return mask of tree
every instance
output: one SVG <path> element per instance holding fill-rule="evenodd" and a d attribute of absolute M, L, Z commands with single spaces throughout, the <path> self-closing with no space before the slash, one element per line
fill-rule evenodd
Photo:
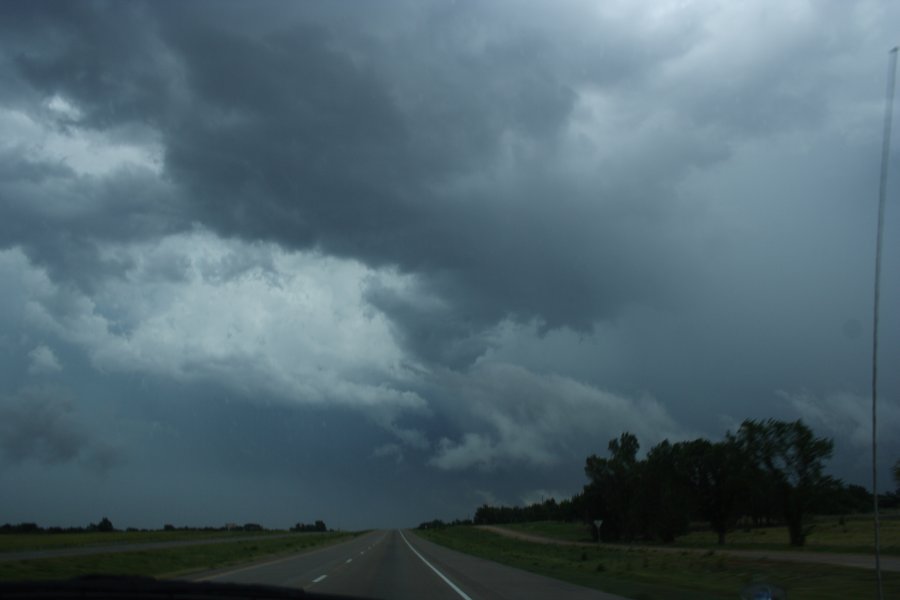
<path fill-rule="evenodd" d="M 832 456 L 833 441 L 826 438 L 816 438 L 811 430 L 800 421 L 788 422 L 770 419 L 766 421 L 745 420 L 735 435 L 728 433 L 728 439 L 733 443 L 752 461 L 752 465 L 760 477 L 753 478 L 754 483 L 762 483 L 767 491 L 774 494 L 788 528 L 791 545 L 803 546 L 811 528 L 804 521 L 817 499 L 829 486 L 829 478 L 823 475 L 824 461 Z"/>
<path fill-rule="evenodd" d="M 643 535 L 648 538 L 657 538 L 666 544 L 674 541 L 675 537 L 687 532 L 690 520 L 692 496 L 688 481 L 683 475 L 681 446 L 677 444 L 673 446 L 667 439 L 649 450 L 639 474 L 637 503 Z"/>
<path fill-rule="evenodd" d="M 109 519 L 104 516 L 99 523 L 95 524 L 91 524 L 90 528 L 99 532 L 110 532 L 114 531 L 113 525 Z"/>
<path fill-rule="evenodd" d="M 728 531 L 734 527 L 743 510 L 748 493 L 747 474 L 749 464 L 747 458 L 732 440 L 714 443 L 704 439 L 697 439 L 693 441 L 677 443 L 674 448 L 677 459 L 675 470 L 686 483 L 687 493 L 691 498 L 693 507 L 703 519 L 708 520 L 712 528 L 718 534 L 718 543 L 723 546 Z"/>
<path fill-rule="evenodd" d="M 640 446 L 637 439 L 633 434 L 625 432 L 617 439 L 610 440 L 608 447 L 610 458 L 602 458 L 592 455 L 586 459 L 585 470 L 589 482 L 584 491 L 589 507 L 588 519 L 592 520 L 600 518 L 603 522 L 599 535 L 604 540 L 633 539 L 641 529 L 640 516 L 636 503 L 638 496 L 639 471 L 641 467 L 636 458 Z"/>
<path fill-rule="evenodd" d="M 895 463 L 893 467 L 893 476 L 895 483 L 897 487 L 897 492 L 900 493 L 900 458 Z"/>
<path fill-rule="evenodd" d="M 827 481 L 828 489 L 827 493 L 820 496 L 814 507 L 815 514 L 834 515 L 838 514 L 842 515 L 854 513 L 864 513 L 873 511 L 873 496 L 868 490 L 861 486 L 852 484 L 847 485 L 839 479 L 828 477 Z"/>

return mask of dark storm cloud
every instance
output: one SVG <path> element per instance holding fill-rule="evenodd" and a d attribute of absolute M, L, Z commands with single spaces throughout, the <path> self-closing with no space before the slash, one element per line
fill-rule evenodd
<path fill-rule="evenodd" d="M 631 183 L 615 172 L 581 182 L 559 172 L 559 136 L 576 103 L 575 83 L 617 86 L 643 72 L 640 62 L 654 60 L 663 47 L 638 52 L 638 42 L 617 31 L 610 39 L 627 49 L 618 55 L 605 52 L 597 62 L 568 64 L 573 48 L 530 31 L 495 31 L 480 24 L 477 6 L 425 8 L 424 28 L 386 41 L 365 36 L 363 20 L 337 23 L 296 18 L 260 31 L 195 8 L 183 10 L 169 5 L 106 5 L 81 3 L 38 20 L 29 12 L 9 20 L 18 33 L 9 43 L 20 85 L 39 95 L 63 94 L 83 112 L 79 126 L 101 130 L 148 124 L 161 132 L 166 174 L 178 189 L 178 211 L 159 214 L 162 203 L 140 198 L 153 188 L 135 174 L 120 173 L 114 199 L 88 214 L 84 223 L 39 218 L 52 230 L 44 233 L 33 212 L 34 202 L 8 216 L 19 231 L 3 233 L 6 241 L 23 243 L 33 258 L 67 274 L 117 270 L 93 256 L 96 242 L 121 235 L 139 237 L 197 220 L 227 235 L 273 240 L 292 248 L 317 248 L 375 265 L 390 264 L 423 276 L 425 294 L 444 299 L 443 330 L 422 337 L 423 310 L 373 294 L 373 300 L 397 322 L 408 345 L 425 359 L 451 355 L 468 360 L 480 353 L 478 332 L 506 316 L 584 328 L 629 302 L 660 295 L 669 265 L 655 259 L 655 198 L 627 190 Z M 691 165 L 690 150 L 677 169 Z M 55 234 L 62 221 L 68 235 Z"/>
<path fill-rule="evenodd" d="M 572 182 L 558 170 L 558 138 L 578 98 L 557 43 L 529 33 L 515 33 L 472 46 L 463 34 L 477 16 L 464 10 L 436 18 L 412 38 L 383 43 L 366 39 L 350 50 L 316 25 L 301 24 L 260 39 L 246 37 L 228 23 L 224 32 L 193 21 L 190 36 L 175 27 L 165 35 L 182 59 L 187 91 L 203 109 L 167 133 L 166 169 L 188 188 L 201 220 L 228 234 L 275 239 L 290 247 L 312 246 L 374 264 L 393 264 L 424 277 L 423 294 L 443 301 L 442 314 L 430 314 L 415 300 L 392 301 L 376 291 L 371 299 L 394 319 L 409 347 L 424 359 L 469 360 L 483 351 L 477 338 L 480 331 L 506 316 L 587 329 L 596 318 L 610 315 L 628 301 L 660 295 L 669 260 L 657 258 L 654 216 L 635 214 L 628 204 L 657 202 L 621 189 L 620 176 Z M 513 159 L 511 182 L 496 186 L 504 152 L 514 152 L 503 139 L 530 148 Z"/>
<path fill-rule="evenodd" d="M 108 127 L 128 121 L 154 122 L 165 107 L 158 103 L 171 97 L 162 91 L 172 83 L 164 66 L 167 54 L 154 35 L 155 21 L 142 4 L 132 3 L 113 6 L 100 2 L 78 3 L 53 2 L 49 3 L 17 3 L 4 8 L 3 30 L 7 68 L 13 68 L 31 87 L 27 97 L 64 93 L 77 103 L 83 112 L 85 121 L 95 127 Z M 22 88 L 13 84 L 13 90 Z"/>
<path fill-rule="evenodd" d="M 111 143 L 143 143 L 164 107 L 154 103 L 172 96 L 159 91 L 170 82 L 165 70 L 156 61 L 166 59 L 152 34 L 152 21 L 138 4 L 105 11 L 100 4 L 55 3 L 45 4 L 16 3 L 5 7 L 2 21 L 3 57 L 0 63 L 4 84 L 2 93 L 9 123 L 17 135 L 8 135 L 0 160 L 0 246 L 22 246 L 36 263 L 46 266 L 57 279 L 71 281 L 88 290 L 107 277 L 119 275 L 128 267 L 99 252 L 105 242 L 144 239 L 180 229 L 189 224 L 164 183 L 141 167 L 120 168 L 108 178 L 77 172 L 64 160 L 43 155 L 50 142 L 37 140 L 15 141 L 38 133 L 61 138 L 95 132 Z M 48 101 L 63 95 L 79 114 L 49 110 Z"/>
<path fill-rule="evenodd" d="M 411 216 L 393 190 L 408 159 L 403 124 L 377 79 L 328 47 L 327 35 L 316 27 L 301 26 L 269 39 L 251 39 L 236 32 L 215 30 L 193 23 L 184 28 L 172 25 L 167 37 L 182 60 L 186 90 L 195 106 L 168 124 L 165 138 L 167 171 L 188 189 L 197 215 L 223 232 L 250 238 L 274 239 L 294 247 L 308 247 L 333 237 L 335 232 L 361 246 L 376 245 L 378 233 L 407 226 Z"/>
<path fill-rule="evenodd" d="M 21 379 L 60 377 L 118 398 L 154 376 L 170 385 L 169 421 L 138 415 L 133 429 L 149 436 L 159 420 L 175 431 L 192 419 L 211 455 L 170 477 L 181 456 L 146 460 L 146 481 L 192 482 L 194 493 L 209 499 L 244 483 L 229 470 L 240 455 L 244 472 L 266 470 L 279 480 L 295 454 L 342 446 L 312 487 L 347 489 L 361 470 L 375 482 L 385 464 L 398 470 L 393 497 L 409 498 L 407 468 L 438 491 L 412 493 L 461 516 L 454 486 L 471 506 L 490 496 L 512 501 L 538 489 L 578 490 L 582 458 L 625 428 L 639 432 L 645 448 L 658 436 L 717 435 L 744 417 L 803 417 L 844 438 L 861 436 L 867 336 L 845 337 L 847 321 L 868 323 L 871 213 L 861 198 L 872 189 L 883 73 L 866 62 L 880 52 L 889 10 L 876 3 L 647 4 L 585 1 L 565 3 L 448 2 L 334 3 L 5 3 L 0 23 L 0 265 L 15 283 L 0 299 L 8 313 L 0 348 L 13 358 L 1 368 Z M 30 441 L 4 428 L 11 456 L 102 465 L 116 454 L 98 448 L 63 403 L 24 404 L 7 388 L 7 413 L 33 429 L 43 420 L 51 439 Z M 285 416 L 256 420 L 260 403 L 322 401 L 323 415 L 349 407 L 343 436 L 311 426 L 269 433 Z M 217 385 L 242 404 L 229 429 L 220 427 Z M 829 416 L 851 396 L 852 432 Z M 193 459 L 199 433 L 190 432 L 180 453 Z M 888 364 L 897 363 L 891 339 L 884 345 Z M 885 386 L 894 391 L 899 375 L 886 372 Z M 222 477 L 203 478 L 218 460 Z M 887 277 L 885 307 L 897 287 Z"/>
<path fill-rule="evenodd" d="M 121 274 L 126 266 L 99 253 L 102 242 L 151 238 L 185 226 L 184 220 L 162 181 L 142 168 L 124 168 L 106 178 L 75 171 L 62 157 L 46 157 L 48 140 L 34 139 L 36 133 L 61 138 L 95 131 L 115 142 L 145 141 L 160 108 L 152 105 L 154 99 L 167 97 L 157 93 L 168 81 L 164 70 L 152 62 L 161 55 L 153 49 L 152 35 L 143 28 L 153 21 L 142 17 L 139 5 L 117 7 L 109 13 L 97 5 L 66 3 L 43 4 L 17 3 L 5 7 L 2 21 L 3 55 L 0 66 L 4 82 L 2 95 L 7 112 L 7 143 L 0 152 L 0 246 L 22 246 L 36 263 L 47 266 L 57 279 L 72 281 L 89 290 L 106 277 Z M 63 94 L 79 114 L 48 109 L 48 101 Z"/>
<path fill-rule="evenodd" d="M 24 388 L 13 394 L 0 396 L 0 454 L 6 461 L 14 463 L 33 460 L 46 464 L 57 464 L 80 461 L 90 468 L 103 472 L 123 461 L 119 451 L 97 439 L 74 417 L 75 407 L 70 397 L 62 390 L 45 387 Z"/>
<path fill-rule="evenodd" d="M 37 264 L 47 266 L 55 278 L 76 282 L 86 289 L 92 289 L 97 282 L 124 272 L 130 266 L 114 256 L 103 256 L 100 250 L 103 243 L 133 241 L 155 237 L 184 227 L 176 216 L 178 211 L 156 177 L 140 170 L 121 171 L 109 177 L 100 178 L 78 175 L 66 166 L 35 161 L 21 155 L 19 148 L 0 154 L 3 173 L 0 179 L 0 195 L 4 200 L 0 208 L 0 242 L 5 247 L 20 245 Z"/>

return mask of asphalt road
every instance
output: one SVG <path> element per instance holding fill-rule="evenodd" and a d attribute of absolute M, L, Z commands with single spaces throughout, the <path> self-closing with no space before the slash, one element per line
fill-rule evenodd
<path fill-rule="evenodd" d="M 561 600 L 625 600 L 620 597 L 530 573 L 450 550 L 427 541 L 410 532 L 394 530 L 374 532 L 315 551 L 230 570 L 199 575 L 196 580 L 263 584 L 302 588 L 314 592 L 396 600 L 427 598 L 437 600 L 497 600 L 502 599 L 533 600 L 550 598 Z"/>

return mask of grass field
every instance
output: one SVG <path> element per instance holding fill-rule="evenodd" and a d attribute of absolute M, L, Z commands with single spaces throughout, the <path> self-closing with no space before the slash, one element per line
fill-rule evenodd
<path fill-rule="evenodd" d="M 453 527 L 448 529 L 420 531 L 419 535 L 451 548 L 537 573 L 636 599 L 647 600 L 700 600 L 718 598 L 736 598 L 743 587 L 751 583 L 766 582 L 784 588 L 791 600 L 841 600 L 870 597 L 874 594 L 874 576 L 871 571 L 830 566 L 741 559 L 721 555 L 716 553 L 666 552 L 643 548 L 626 548 L 620 549 L 571 547 L 532 543 L 508 538 L 473 527 Z M 900 573 L 884 573 L 885 598 L 900 598 Z"/>
<path fill-rule="evenodd" d="M 65 533 L 46 533 L 4 534 L 0 535 L 0 553 L 30 550 L 45 550 L 70 547 L 77 547 L 97 545 L 112 545 L 134 543 L 140 543 L 215 539 L 285 534 L 285 531 L 273 530 L 251 532 L 239 531 L 176 530 L 174 531 L 132 531 Z"/>
<path fill-rule="evenodd" d="M 575 523 L 551 521 L 534 522 L 510 524 L 502 525 L 502 527 L 521 532 L 564 541 L 573 542 L 593 542 L 589 531 L 586 525 L 582 523 Z"/>
<path fill-rule="evenodd" d="M 838 516 L 817 518 L 813 529 L 806 542 L 805 550 L 817 551 L 873 553 L 873 525 L 871 516 L 859 517 L 846 517 L 842 525 Z M 726 539 L 726 546 L 736 548 L 795 549 L 790 547 L 786 526 L 745 530 L 739 529 L 729 533 Z M 900 555 L 900 514 L 893 512 L 883 516 L 881 522 L 881 540 L 882 552 L 886 554 Z M 716 546 L 716 535 L 712 532 L 695 532 L 676 539 L 677 544 L 687 546 L 712 547 Z"/>
<path fill-rule="evenodd" d="M 336 533 L 304 533 L 268 540 L 236 541 L 228 543 L 196 545 L 164 549 L 13 561 L 0 561 L 0 580 L 31 580 L 64 579 L 87 574 L 138 575 L 160 577 L 171 577 L 194 571 L 218 568 L 247 562 L 259 558 L 294 553 L 339 541 L 357 534 L 340 532 Z"/>
<path fill-rule="evenodd" d="M 871 516 L 861 517 L 847 517 L 841 525 L 839 517 L 822 517 L 817 520 L 803 550 L 829 552 L 872 553 L 873 528 Z M 731 532 L 727 535 L 725 548 L 737 549 L 798 550 L 789 545 L 788 535 L 785 526 L 754 529 L 747 531 L 740 529 Z M 505 527 L 522 532 L 567 541 L 591 541 L 589 532 L 582 523 L 548 522 L 503 525 Z M 881 544 L 883 554 L 900 555 L 900 514 L 895 512 L 886 514 L 881 523 Z M 677 538 L 673 546 L 714 549 L 719 548 L 716 534 L 711 531 L 698 531 Z"/>

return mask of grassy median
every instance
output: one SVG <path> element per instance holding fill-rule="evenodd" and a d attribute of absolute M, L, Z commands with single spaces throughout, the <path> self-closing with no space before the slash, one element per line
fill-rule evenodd
<path fill-rule="evenodd" d="M 869 570 L 729 557 L 712 551 L 701 553 L 689 551 L 669 552 L 644 548 L 591 548 L 535 543 L 513 539 L 473 527 L 462 526 L 416 532 L 422 537 L 457 550 L 526 570 L 631 598 L 646 600 L 687 600 L 736 598 L 743 587 L 752 583 L 765 582 L 774 584 L 786 590 L 790 600 L 822 600 L 872 597 L 875 589 L 874 573 Z M 883 573 L 886 598 L 900 597 L 900 573 Z"/>
<path fill-rule="evenodd" d="M 163 577 L 172 577 L 191 572 L 224 567 L 253 561 L 258 559 L 295 553 L 334 543 L 358 535 L 354 533 L 335 532 L 331 533 L 303 533 L 275 539 L 250 540 L 208 544 L 201 544 L 171 548 L 24 560 L 0 561 L 0 580 L 33 580 L 64 579 L 89 574 L 132 575 Z"/>

